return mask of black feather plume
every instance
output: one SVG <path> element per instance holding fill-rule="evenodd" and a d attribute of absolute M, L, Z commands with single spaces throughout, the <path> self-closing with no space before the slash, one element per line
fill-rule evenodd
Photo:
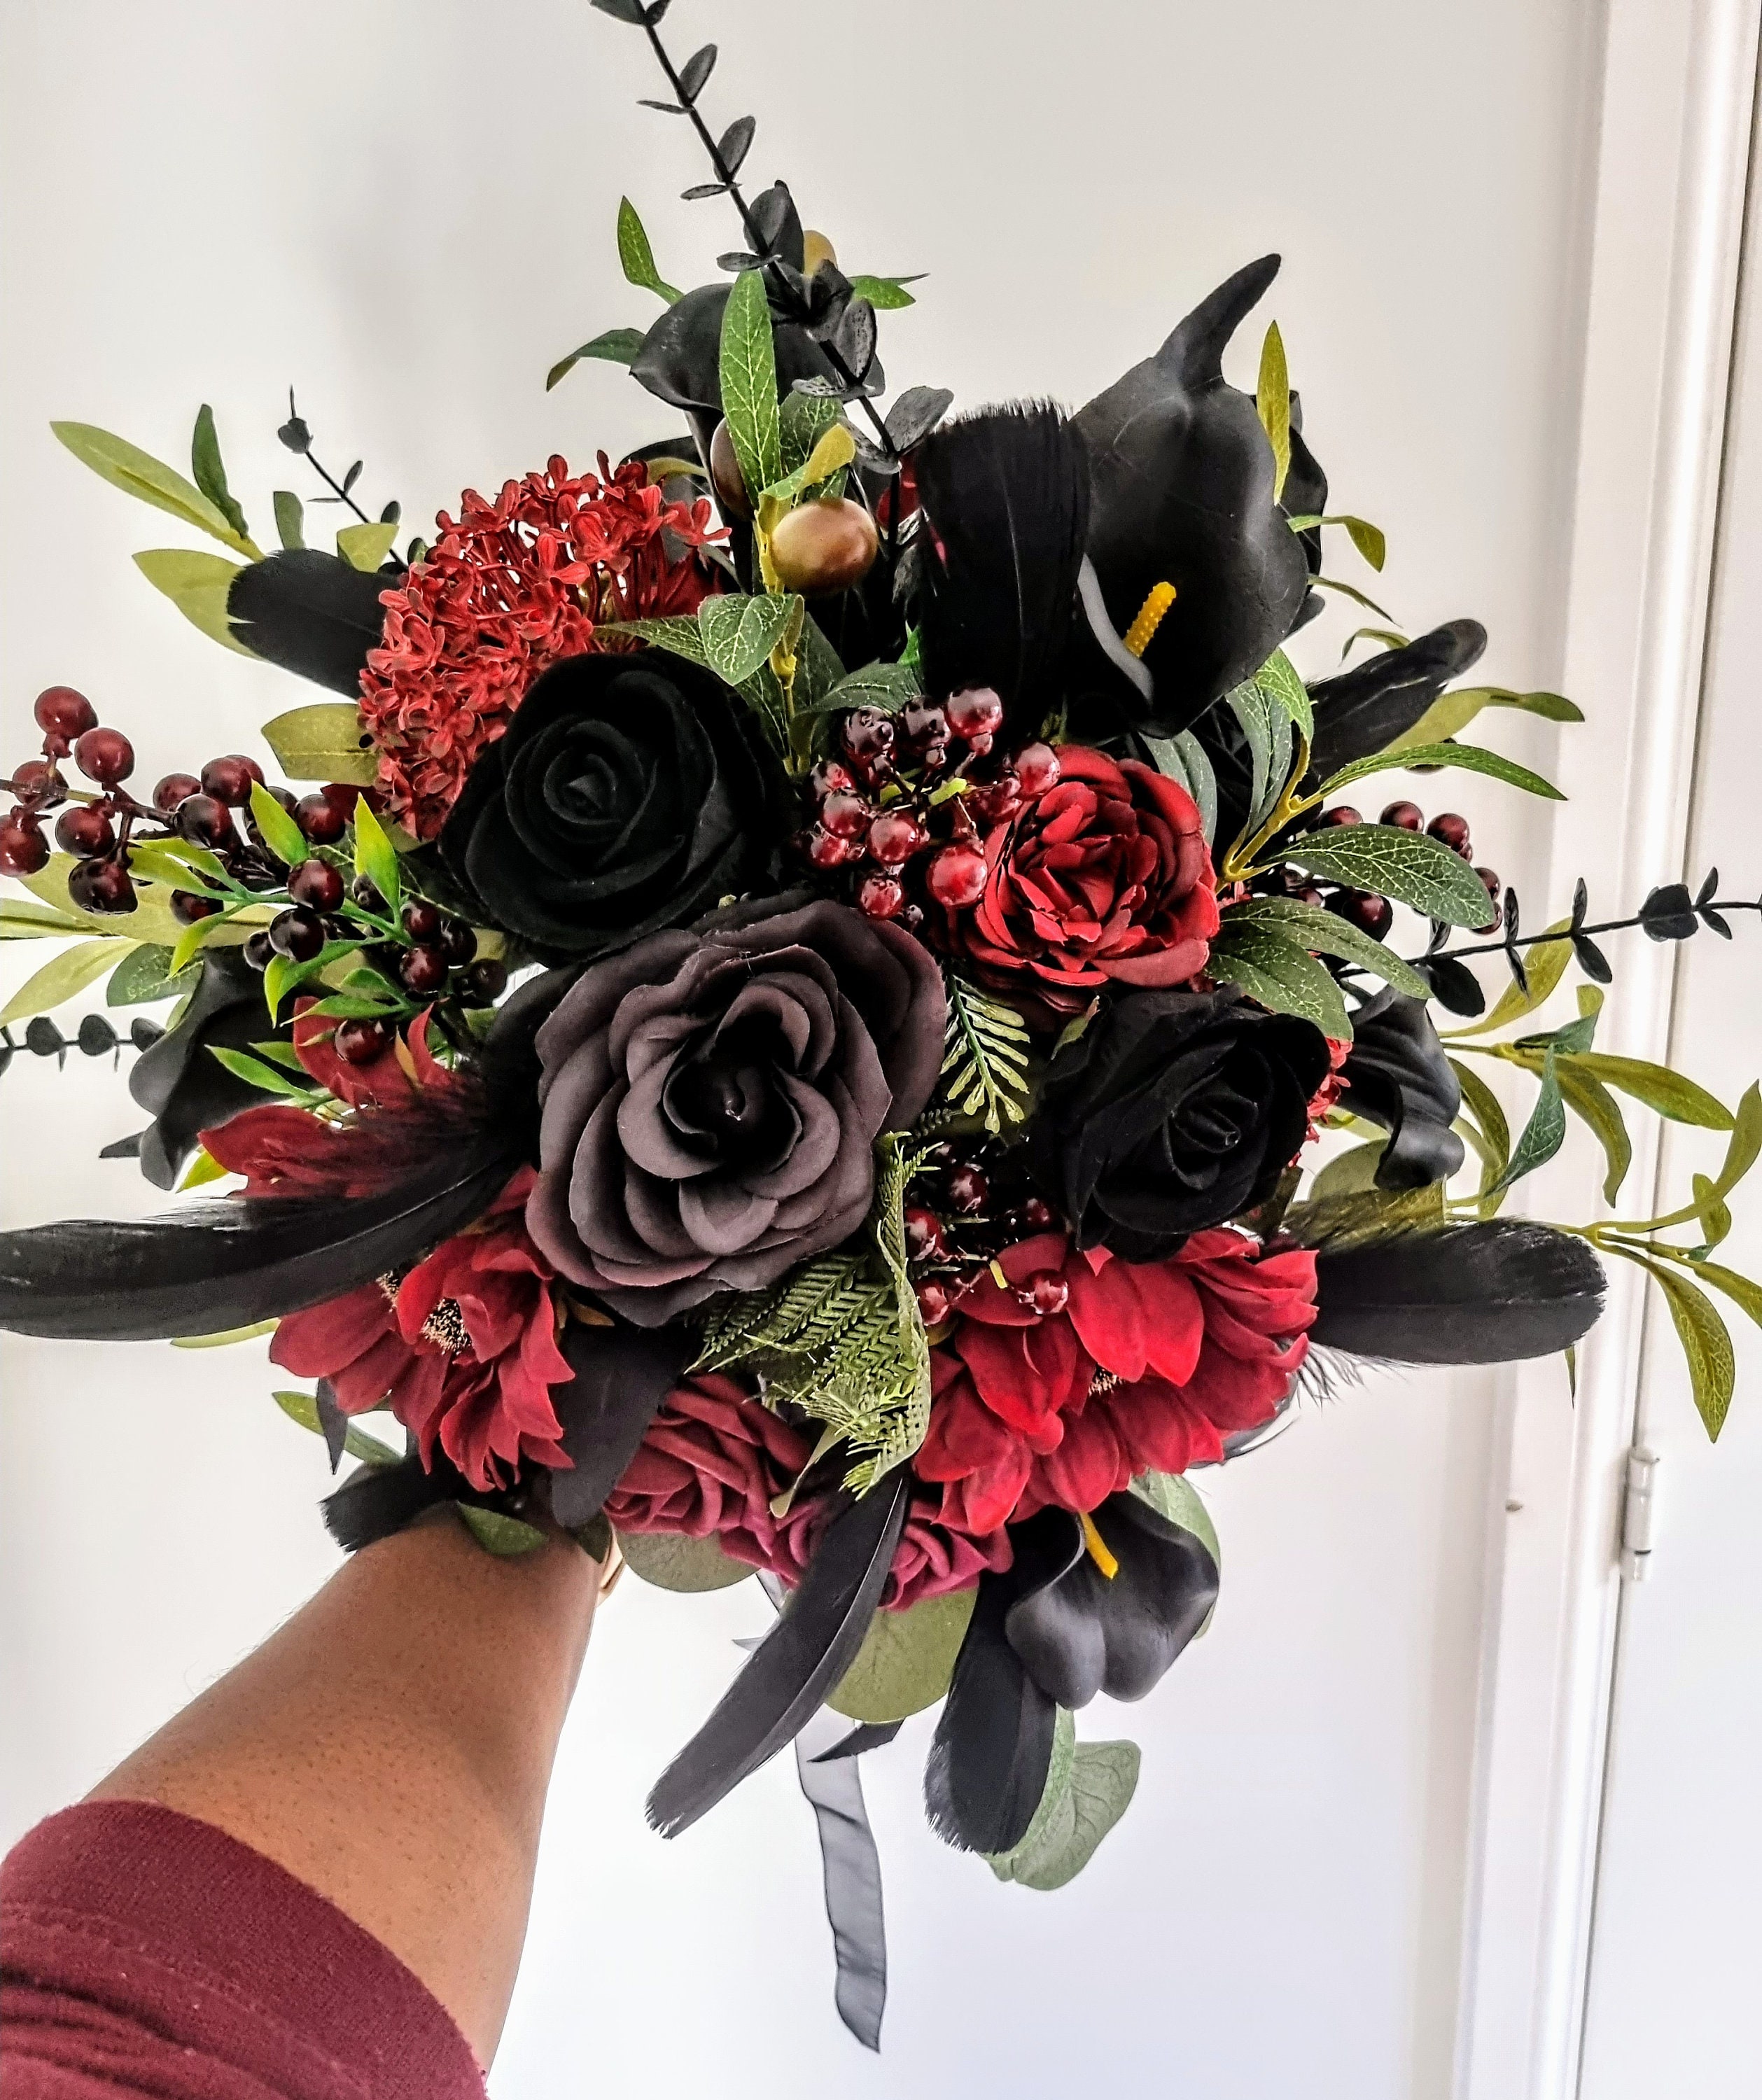
<path fill-rule="evenodd" d="M 1058 1710 L 1054 1701 L 1034 1683 L 1005 1635 L 1005 1617 L 1018 1594 L 1007 1577 L 987 1575 L 981 1579 L 974 1612 L 961 1647 L 925 1769 L 925 1795 L 927 1819 L 938 1834 L 956 1848 L 994 1854 L 1009 1851 L 1023 1838 L 1044 1792 L 1049 1772 Z"/>
<path fill-rule="evenodd" d="M 827 1528 L 800 1585 L 784 1603 L 777 1621 L 752 1654 L 709 1719 L 659 1780 L 647 1802 L 648 1820 L 665 1836 L 672 1837 L 689 1826 L 793 1737 L 848 1669 L 868 1631 L 892 1564 L 911 1492 L 910 1476 L 902 1468 L 841 1512 Z"/>
<path fill-rule="evenodd" d="M 551 1398 L 562 1431 L 561 1444 L 572 1466 L 555 1470 L 551 1478 L 551 1509 L 559 1524 L 576 1531 L 594 1517 L 632 1458 L 657 1409 L 700 1346 L 700 1337 L 689 1329 L 594 1326 L 571 1321 L 559 1344 L 575 1374 L 569 1383 L 553 1389 Z"/>
<path fill-rule="evenodd" d="M 462 1497 L 475 1500 L 466 1480 L 437 1449 L 431 1467 L 426 1467 L 415 1453 L 393 1466 L 364 1465 L 321 1503 L 325 1524 L 333 1541 L 347 1552 L 355 1552 L 405 1528 L 422 1511 L 435 1503 Z"/>
<path fill-rule="evenodd" d="M 1089 523 L 1089 470 L 1084 440 L 1058 407 L 1026 402 L 991 409 L 943 425 L 922 443 L 914 456 L 918 496 L 938 544 L 925 549 L 920 621 L 926 690 L 937 699 L 969 687 L 989 686 L 999 692 L 1014 731 L 1031 735 L 1059 704 L 1076 587 Z"/>
<path fill-rule="evenodd" d="M 1479 1364 L 1516 1361 L 1558 1352 L 1582 1339 L 1600 1314 L 1605 1282 L 1601 1264 L 1586 1242 L 1537 1222 L 1521 1220 L 1464 1223 L 1429 1231 L 1413 1229 L 1376 1241 L 1320 1246 L 1317 1259 L 1317 1320 L 1309 1334 L 1311 1343 L 1367 1357 L 1421 1364 Z"/>
<path fill-rule="evenodd" d="M 400 581 L 397 574 L 361 571 L 338 557 L 315 549 L 297 549 L 278 552 L 239 570 L 228 590 L 227 611 L 237 641 L 272 663 L 352 699 L 358 695 L 368 651 L 378 646 L 383 618 L 380 594 Z"/>

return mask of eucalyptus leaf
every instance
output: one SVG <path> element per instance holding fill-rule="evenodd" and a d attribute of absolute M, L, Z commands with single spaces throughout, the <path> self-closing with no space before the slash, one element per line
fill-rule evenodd
<path fill-rule="evenodd" d="M 752 490 L 766 489 L 782 477 L 775 360 L 771 319 L 762 272 L 751 270 L 737 276 L 724 310 L 718 352 L 720 388 L 725 419 L 746 486 Z"/>
<path fill-rule="evenodd" d="M 637 210 L 628 196 L 620 201 L 616 226 L 616 240 L 620 263 L 626 280 L 634 285 L 652 291 L 669 305 L 676 302 L 683 296 L 681 291 L 662 279 L 656 265 L 649 238 Z"/>
<path fill-rule="evenodd" d="M 875 1723 L 900 1720 L 930 1705 L 945 1694 L 975 1604 L 976 1590 L 969 1589 L 924 1599 L 905 1611 L 877 1611 L 855 1658 L 824 1702 L 835 1711 L 856 1721 Z"/>
<path fill-rule="evenodd" d="M 379 1440 L 366 1433 L 351 1423 L 344 1437 L 344 1453 L 360 1462 L 374 1466 L 394 1466 L 401 1462 L 400 1455 Z M 302 1427 L 320 1436 L 324 1434 L 315 1396 L 298 1391 L 276 1391 L 272 1396 L 283 1412 Z"/>
<path fill-rule="evenodd" d="M 616 1534 L 625 1560 L 638 1578 L 655 1586 L 676 1592 L 702 1592 L 728 1587 L 750 1577 L 754 1569 L 726 1555 L 713 1535 L 697 1539 L 682 1533 L 619 1533 Z"/>
<path fill-rule="evenodd" d="M 456 1502 L 454 1506 L 466 1526 L 480 1546 L 496 1558 L 520 1558 L 538 1551 L 546 1544 L 546 1534 L 541 1529 L 509 1515 L 464 1502 Z"/>
<path fill-rule="evenodd" d="M 236 530 L 222 510 L 201 491 L 173 469 L 117 436 L 97 427 L 74 421 L 52 421 L 51 432 L 77 458 L 113 485 L 205 532 L 254 560 L 261 558 L 261 552 L 245 533 Z"/>
<path fill-rule="evenodd" d="M 135 564 L 151 585 L 172 601 L 183 616 L 210 638 L 243 655 L 254 658 L 255 652 L 237 640 L 227 615 L 227 594 L 242 566 L 221 556 L 195 549 L 163 549 L 144 551 L 133 556 Z"/>
<path fill-rule="evenodd" d="M 53 1010 L 73 998 L 111 970 L 135 945 L 122 940 L 100 938 L 81 942 L 62 951 L 32 974 L 0 1009 L 0 1027 Z"/>
<path fill-rule="evenodd" d="M 954 399 L 952 390 L 918 386 L 905 390 L 890 405 L 883 421 L 890 441 L 899 453 L 906 453 L 921 443 L 945 417 Z"/>
<path fill-rule="evenodd" d="M 286 778 L 370 786 L 377 777 L 377 755 L 355 704 L 344 701 L 310 704 L 284 712 L 264 725 L 261 732 Z"/>
<path fill-rule="evenodd" d="M 1234 982 L 1271 1011 L 1296 1014 L 1313 1022 L 1334 1040 L 1350 1040 L 1354 1030 L 1339 986 L 1325 967 L 1298 943 L 1261 925 L 1232 920 L 1213 941 L 1208 967 L 1209 974 L 1221 982 Z"/>
<path fill-rule="evenodd" d="M 580 362 L 585 360 L 612 362 L 628 368 L 639 355 L 646 338 L 646 331 L 622 327 L 604 331 L 554 364 L 547 374 L 545 387 L 549 392 Z"/>
<path fill-rule="evenodd" d="M 1322 785 L 1320 793 L 1329 796 L 1352 783 L 1378 773 L 1421 767 L 1455 767 L 1488 775 L 1544 799 L 1564 801 L 1564 794 L 1539 774 L 1498 753 L 1477 747 L 1442 742 L 1437 744 L 1407 746 L 1368 756 L 1339 770 Z"/>
<path fill-rule="evenodd" d="M 996 1877 L 1043 1892 L 1064 1887 L 1084 1867 L 1130 1803 L 1139 1777 L 1141 1752 L 1130 1742 L 1076 1743 L 1073 1717 L 1060 1709 L 1048 1783 L 1040 1803 L 1021 1842 L 1007 1854 L 987 1855 Z"/>
<path fill-rule="evenodd" d="M 1488 926 L 1495 915 L 1484 885 L 1467 863 L 1438 840 L 1393 826 L 1364 824 L 1331 827 L 1292 836 L 1281 848 L 1287 858 L 1311 873 L 1404 902 L 1437 920 L 1474 929 Z"/>

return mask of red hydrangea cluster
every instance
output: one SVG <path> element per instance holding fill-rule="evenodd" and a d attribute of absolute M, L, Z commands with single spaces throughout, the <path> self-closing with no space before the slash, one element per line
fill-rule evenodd
<path fill-rule="evenodd" d="M 478 753 L 500 735 L 535 677 L 551 663 L 594 646 L 595 622 L 691 613 L 710 590 L 710 577 L 689 553 L 714 538 L 708 501 L 669 502 L 639 461 L 612 470 L 602 453 L 598 474 L 572 475 L 563 458 L 553 456 L 545 470 L 507 483 L 494 501 L 466 490 L 457 519 L 440 514 L 436 542 L 398 589 L 386 592 L 381 646 L 370 652 L 362 681 L 361 716 L 379 751 L 379 779 L 392 814 L 425 840 L 437 833 Z"/>

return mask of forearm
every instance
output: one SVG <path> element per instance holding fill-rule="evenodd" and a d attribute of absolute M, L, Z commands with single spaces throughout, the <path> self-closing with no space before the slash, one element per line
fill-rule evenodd
<path fill-rule="evenodd" d="M 598 1590 L 599 1567 L 567 1540 L 516 1560 L 488 1555 L 451 1516 L 416 1526 L 360 1552 L 266 1643 L 192 1704 L 97 1787 L 92 1797 L 152 1800 L 204 1820 L 263 1853 L 326 1896 L 396 1954 L 447 2007 L 486 2064 L 498 2040 L 519 1959 L 545 1794 L 559 1735 L 580 1669 Z"/>

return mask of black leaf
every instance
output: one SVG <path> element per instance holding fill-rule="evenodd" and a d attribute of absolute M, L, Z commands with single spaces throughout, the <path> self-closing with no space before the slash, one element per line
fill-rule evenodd
<path fill-rule="evenodd" d="M 760 267 L 762 259 L 744 249 L 723 252 L 716 258 L 716 265 L 718 268 L 736 274 Z"/>
<path fill-rule="evenodd" d="M 345 1451 L 349 1418 L 338 1403 L 329 1379 L 321 1378 L 317 1383 L 315 1396 L 316 1413 L 325 1443 L 333 1475 L 336 1474 Z"/>
<path fill-rule="evenodd" d="M 104 1015 L 89 1012 L 81 1020 L 75 1040 L 82 1052 L 91 1057 L 100 1057 L 115 1051 L 118 1046 L 119 1039 L 115 1029 Z"/>
<path fill-rule="evenodd" d="M 40 1057 L 55 1055 L 60 1065 L 64 1067 L 67 1042 L 58 1026 L 46 1016 L 38 1015 L 30 1021 L 26 1027 L 24 1040 L 26 1050 Z"/>
<path fill-rule="evenodd" d="M 629 1463 L 660 1402 L 678 1379 L 697 1343 L 688 1330 L 594 1326 L 572 1321 L 562 1335 L 561 1349 L 575 1374 L 570 1383 L 552 1388 L 551 1398 L 562 1431 L 563 1449 L 573 1464 L 551 1475 L 551 1507 L 555 1520 L 567 1529 L 576 1532 L 594 1517 Z"/>
<path fill-rule="evenodd" d="M 1516 946 L 1508 943 L 1504 950 L 1505 958 L 1518 990 L 1527 997 L 1530 988 L 1528 973 L 1525 961 Z"/>
<path fill-rule="evenodd" d="M 398 501 L 393 500 L 386 504 L 382 512 L 379 522 L 395 525 L 401 521 L 401 505 Z"/>
<path fill-rule="evenodd" d="M 856 458 L 868 472 L 884 476 L 891 476 L 900 473 L 903 463 L 898 454 L 885 452 L 871 440 L 854 429 L 851 433 Z"/>
<path fill-rule="evenodd" d="M 786 184 L 779 181 L 753 200 L 749 214 L 752 229 L 757 233 L 767 254 L 776 257 L 794 271 L 800 272 L 805 263 L 805 236 L 799 214 Z"/>
<path fill-rule="evenodd" d="M 645 24 L 650 27 L 658 26 L 671 3 L 671 0 L 651 0 L 643 17 Z"/>
<path fill-rule="evenodd" d="M 1502 915 L 1503 931 L 1508 944 L 1517 936 L 1520 925 L 1520 910 L 1517 894 L 1513 888 L 1508 888 L 1504 896 Z"/>
<path fill-rule="evenodd" d="M 1579 933 L 1573 937 L 1573 946 L 1579 965 L 1584 974 L 1596 982 L 1606 986 L 1613 982 L 1613 971 L 1601 948 L 1587 935 Z"/>
<path fill-rule="evenodd" d="M 1698 930 L 1698 922 L 1686 885 L 1677 883 L 1654 888 L 1643 902 L 1638 915 L 1641 927 L 1649 938 L 1658 942 L 1686 940 Z"/>
<path fill-rule="evenodd" d="M 101 1158 L 138 1158 L 144 1132 L 135 1132 L 102 1148 L 98 1156 Z"/>
<path fill-rule="evenodd" d="M 1705 906 L 1713 898 L 1719 884 L 1719 871 L 1716 867 L 1710 870 L 1696 895 L 1694 902 L 1698 907 Z"/>
<path fill-rule="evenodd" d="M 1710 929 L 1728 941 L 1733 938 L 1732 930 L 1724 916 L 1708 905 L 1700 907 L 1700 915 L 1704 924 Z"/>
<path fill-rule="evenodd" d="M 360 571 L 338 557 L 315 549 L 282 550 L 240 569 L 228 589 L 227 610 L 236 638 L 259 656 L 351 698 L 357 698 L 369 651 L 378 646 L 383 615 L 379 596 L 388 586 L 385 576 Z"/>
<path fill-rule="evenodd" d="M 1570 924 L 1571 930 L 1575 933 L 1581 929 L 1588 915 L 1588 885 L 1582 876 L 1575 882 Z"/>
<path fill-rule="evenodd" d="M 807 1760 L 812 1763 L 823 1764 L 855 1757 L 889 1744 L 895 1738 L 904 1723 L 901 1720 L 876 1723 L 858 1723 L 827 1749 Z"/>
<path fill-rule="evenodd" d="M 662 112 L 682 115 L 689 112 L 684 106 L 678 103 L 644 97 L 638 99 L 638 106 L 646 107 Z"/>
<path fill-rule="evenodd" d="M 679 90 L 688 103 L 696 99 L 709 77 L 718 57 L 718 46 L 712 42 L 701 47 L 689 58 L 680 69 L 678 77 Z"/>
<path fill-rule="evenodd" d="M 137 1051 L 144 1052 L 149 1049 L 162 1038 L 166 1031 L 161 1025 L 144 1016 L 138 1016 L 130 1025 L 130 1041 Z"/>
<path fill-rule="evenodd" d="M 885 425 L 889 439 L 897 453 L 906 453 L 919 444 L 943 419 L 952 405 L 953 396 L 951 390 L 916 386 L 903 391 L 885 412 Z"/>
<path fill-rule="evenodd" d="M 1448 1012 L 1463 1017 L 1474 1017 L 1486 1011 L 1485 993 L 1477 977 L 1466 964 L 1451 956 L 1425 959 L 1415 966 L 1432 986 L 1433 995 Z"/>
<path fill-rule="evenodd" d="M 729 126 L 718 143 L 717 152 L 730 179 L 737 174 L 749 150 L 756 128 L 756 121 L 752 116 L 743 116 Z"/>
<path fill-rule="evenodd" d="M 833 347 L 855 382 L 862 381 L 868 373 L 875 357 L 877 333 L 875 310 L 868 300 L 853 298 L 846 306 L 831 338 Z"/>
<path fill-rule="evenodd" d="M 682 201 L 698 201 L 722 195 L 726 192 L 726 185 L 719 182 L 695 185 L 681 192 Z"/>
<path fill-rule="evenodd" d="M 647 18 L 642 0 L 590 0 L 593 7 L 619 21 L 638 26 L 643 26 Z"/>
<path fill-rule="evenodd" d="M 363 470 L 364 461 L 357 459 L 347 471 L 342 486 L 345 496 L 351 492 Z"/>

